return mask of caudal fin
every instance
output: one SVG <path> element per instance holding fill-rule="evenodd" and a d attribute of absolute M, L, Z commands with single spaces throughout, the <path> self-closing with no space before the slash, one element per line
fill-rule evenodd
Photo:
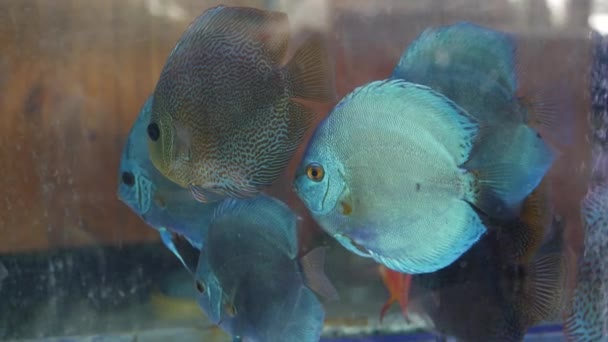
<path fill-rule="evenodd" d="M 331 102 L 335 100 L 336 96 L 333 81 L 333 70 L 327 50 L 324 45 L 320 34 L 314 34 L 297 50 L 294 56 L 288 63 L 286 67 L 290 77 L 293 97 L 322 102 Z"/>
<path fill-rule="evenodd" d="M 330 300 L 338 300 L 339 296 L 337 291 L 325 273 L 324 270 L 326 247 L 318 247 L 309 252 L 300 259 L 300 263 L 304 274 L 307 286 L 318 294 Z"/>
<path fill-rule="evenodd" d="M 565 302 L 565 291 L 568 272 L 567 263 L 568 265 L 567 255 L 564 251 L 563 244 L 564 221 L 559 222 L 554 220 L 553 230 L 548 241 L 542 246 L 537 255 L 529 267 L 529 277 L 525 287 L 525 294 L 523 299 L 527 301 L 530 306 L 531 324 L 536 324 L 542 321 L 554 319 L 558 316 L 562 309 Z"/>
<path fill-rule="evenodd" d="M 500 218 L 513 218 L 517 216 L 522 202 L 539 184 L 553 163 L 555 154 L 537 133 L 528 126 L 522 124 L 518 125 L 503 125 L 492 129 L 484 128 L 475 145 L 470 158 L 464 165 L 475 177 L 469 198 L 475 206 L 491 217 Z"/>

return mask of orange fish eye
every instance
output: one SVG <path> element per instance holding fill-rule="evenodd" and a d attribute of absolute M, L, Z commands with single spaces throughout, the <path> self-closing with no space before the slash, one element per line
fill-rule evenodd
<path fill-rule="evenodd" d="M 312 180 L 316 182 L 320 182 L 323 179 L 324 175 L 324 170 L 322 166 L 316 163 L 312 163 L 307 166 L 306 171 L 307 177 Z"/>
<path fill-rule="evenodd" d="M 200 281 L 196 281 L 196 288 L 199 293 L 203 294 L 205 292 L 205 288 L 202 282 Z"/>

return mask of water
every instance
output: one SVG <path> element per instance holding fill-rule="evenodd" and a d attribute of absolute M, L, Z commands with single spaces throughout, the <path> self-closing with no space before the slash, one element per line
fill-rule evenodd
<path fill-rule="evenodd" d="M 116 197 L 117 171 L 123 144 L 142 103 L 152 91 L 168 54 L 188 24 L 207 8 L 220 4 L 280 9 L 289 14 L 293 39 L 288 54 L 310 30 L 320 30 L 329 38 L 336 65 L 336 90 L 340 98 L 359 85 L 388 76 L 406 46 L 426 28 L 465 20 L 518 35 L 522 54 L 520 81 L 533 89 L 565 83 L 564 91 L 574 98 L 573 142 L 560 146 L 560 157 L 548 175 L 555 211 L 566 220 L 566 244 L 573 253 L 580 255 L 584 246 L 579 204 L 587 189 L 592 162 L 590 143 L 586 140 L 590 102 L 588 78 L 591 61 L 590 27 L 605 31 L 608 2 L 585 0 L 556 1 L 512 0 L 390 0 L 374 1 L 360 0 L 252 1 L 136 0 L 80 1 L 4 0 L 0 2 L 0 160 L 4 161 L 0 189 L 0 340 L 22 340 L 69 341 L 68 335 L 79 341 L 99 341 L 230 340 L 223 332 L 213 327 L 189 297 L 163 294 L 170 274 L 178 274 L 182 266 L 160 243 L 157 232 L 149 228 Z M 381 325 L 377 316 L 388 295 L 374 263 L 346 251 L 331 239 L 326 271 L 340 293 L 341 301 L 324 303 L 327 315 L 323 338 L 328 341 L 377 341 L 436 340 L 436 329 L 425 311 L 426 289 L 416 290 L 411 297 L 411 324 L 404 321 L 395 305 Z M 319 238 L 320 230 L 291 191 L 291 178 L 304 148 L 300 149 L 270 193 L 284 200 L 302 215 L 306 233 L 301 236 L 304 245 Z M 559 317 L 531 330 L 525 341 L 562 341 Z M 575 285 L 574 271 L 565 286 L 570 289 Z M 318 108 L 324 114 L 330 108 Z"/>

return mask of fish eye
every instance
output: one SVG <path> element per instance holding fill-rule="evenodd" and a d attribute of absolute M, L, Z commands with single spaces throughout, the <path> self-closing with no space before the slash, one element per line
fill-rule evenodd
<path fill-rule="evenodd" d="M 323 167 L 319 164 L 315 163 L 310 163 L 306 168 L 306 173 L 308 178 L 316 182 L 320 182 L 323 179 L 324 175 L 324 171 Z"/>
<path fill-rule="evenodd" d="M 126 185 L 130 187 L 132 187 L 135 183 L 135 179 L 133 173 L 129 172 L 123 172 L 121 176 L 122 182 Z"/>
<path fill-rule="evenodd" d="M 203 293 L 205 292 L 205 288 L 202 282 L 200 281 L 196 281 L 196 283 L 195 283 L 197 291 L 202 294 Z"/>
<path fill-rule="evenodd" d="M 149 137 L 152 141 L 156 141 L 159 139 L 160 135 L 160 131 L 159 127 L 157 123 L 150 123 L 147 128 L 147 132 Z"/>

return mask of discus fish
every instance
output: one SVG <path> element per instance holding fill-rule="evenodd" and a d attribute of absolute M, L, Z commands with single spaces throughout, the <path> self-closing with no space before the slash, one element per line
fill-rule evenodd
<path fill-rule="evenodd" d="M 323 272 L 324 248 L 315 249 L 301 258 L 297 257 L 298 249 L 296 216 L 285 204 L 271 197 L 260 195 L 252 199 L 244 200 L 226 200 L 215 212 L 202 248 L 195 278 L 199 304 L 213 322 L 219 325 L 237 340 L 250 341 L 319 341 L 324 319 L 323 307 L 311 289 L 323 294 L 329 298 L 337 298 L 337 293 Z"/>
<path fill-rule="evenodd" d="M 398 272 L 412 274 L 432 272 L 447 266 L 453 262 L 474 244 L 486 230 L 478 214 L 478 210 L 490 216 L 504 216 L 505 212 L 513 213 L 544 176 L 543 168 L 533 164 L 526 168 L 514 167 L 513 163 L 521 163 L 521 157 L 508 154 L 494 154 L 494 158 L 483 157 L 483 161 L 477 161 L 472 153 L 484 140 L 478 141 L 480 126 L 475 119 L 453 102 L 430 88 L 396 79 L 373 82 L 358 88 L 344 98 L 317 128 L 297 169 L 294 184 L 297 193 L 321 227 L 352 252 L 373 259 Z M 533 161 L 538 162 L 538 158 L 526 158 L 526 162 Z"/>
<path fill-rule="evenodd" d="M 405 50 L 390 77 L 428 86 L 456 103 L 486 127 L 497 126 L 492 133 L 500 136 L 495 139 L 500 142 L 506 141 L 521 150 L 535 143 L 531 149 L 548 149 L 536 141 L 541 141 L 536 130 L 541 129 L 562 141 L 572 136 L 574 128 L 571 101 L 561 85 L 550 85 L 541 91 L 523 94 L 516 75 L 523 68 L 517 61 L 517 49 L 515 36 L 467 22 L 461 22 L 451 25 L 428 28 Z M 514 130 L 522 139 L 510 139 Z M 492 151 L 501 151 L 501 147 L 495 147 Z M 486 141 L 485 146 L 492 145 Z"/>
<path fill-rule="evenodd" d="M 217 204 L 204 204 L 195 200 L 189 191 L 166 179 L 152 164 L 149 158 L 148 148 L 145 136 L 146 127 L 151 115 L 153 97 L 151 95 L 144 104 L 130 132 L 122 153 L 119 174 L 118 197 L 150 226 L 158 230 L 164 243 L 178 258 L 187 269 L 194 271 L 196 262 L 185 261 L 184 250 L 178 250 L 175 239 L 175 234 L 182 236 L 194 247 L 198 249 L 202 246 L 202 238 Z"/>
<path fill-rule="evenodd" d="M 330 64 L 320 36 L 315 35 L 306 41 L 284 66 L 289 36 L 289 22 L 285 13 L 248 8 L 219 6 L 207 10 L 192 23 L 182 36 L 169 56 L 155 89 L 151 117 L 146 128 L 151 160 L 156 168 L 168 178 L 183 187 L 191 190 L 195 198 L 202 202 L 212 202 L 227 198 L 251 198 L 275 181 L 284 170 L 314 119 L 313 112 L 293 99 L 331 102 L 334 97 Z"/>
<path fill-rule="evenodd" d="M 532 256 L 528 263 L 513 263 L 520 249 L 512 250 L 513 244 L 503 243 L 514 235 L 500 235 L 498 230 L 492 230 L 453 264 L 435 273 L 417 275 L 413 277 L 413 286 L 415 290 L 429 293 L 419 304 L 432 321 L 437 331 L 443 334 L 454 336 L 463 341 L 521 341 L 529 328 L 544 321 L 555 319 L 561 310 L 565 299 L 564 287 L 567 276 L 567 262 L 563 246 L 563 221 L 553 220 L 553 230 L 547 241 L 539 248 L 529 243 L 527 250 Z M 521 221 L 511 222 L 518 227 L 510 227 L 504 229 L 512 233 L 517 228 L 520 238 L 530 233 L 532 240 L 538 233 Z"/>
<path fill-rule="evenodd" d="M 608 341 L 608 260 L 607 256 L 608 248 L 608 186 L 601 184 L 590 189 L 582 204 L 583 223 L 586 230 L 585 235 L 584 254 L 578 265 L 577 284 L 565 318 L 564 330 L 570 341 L 577 342 Z"/>

